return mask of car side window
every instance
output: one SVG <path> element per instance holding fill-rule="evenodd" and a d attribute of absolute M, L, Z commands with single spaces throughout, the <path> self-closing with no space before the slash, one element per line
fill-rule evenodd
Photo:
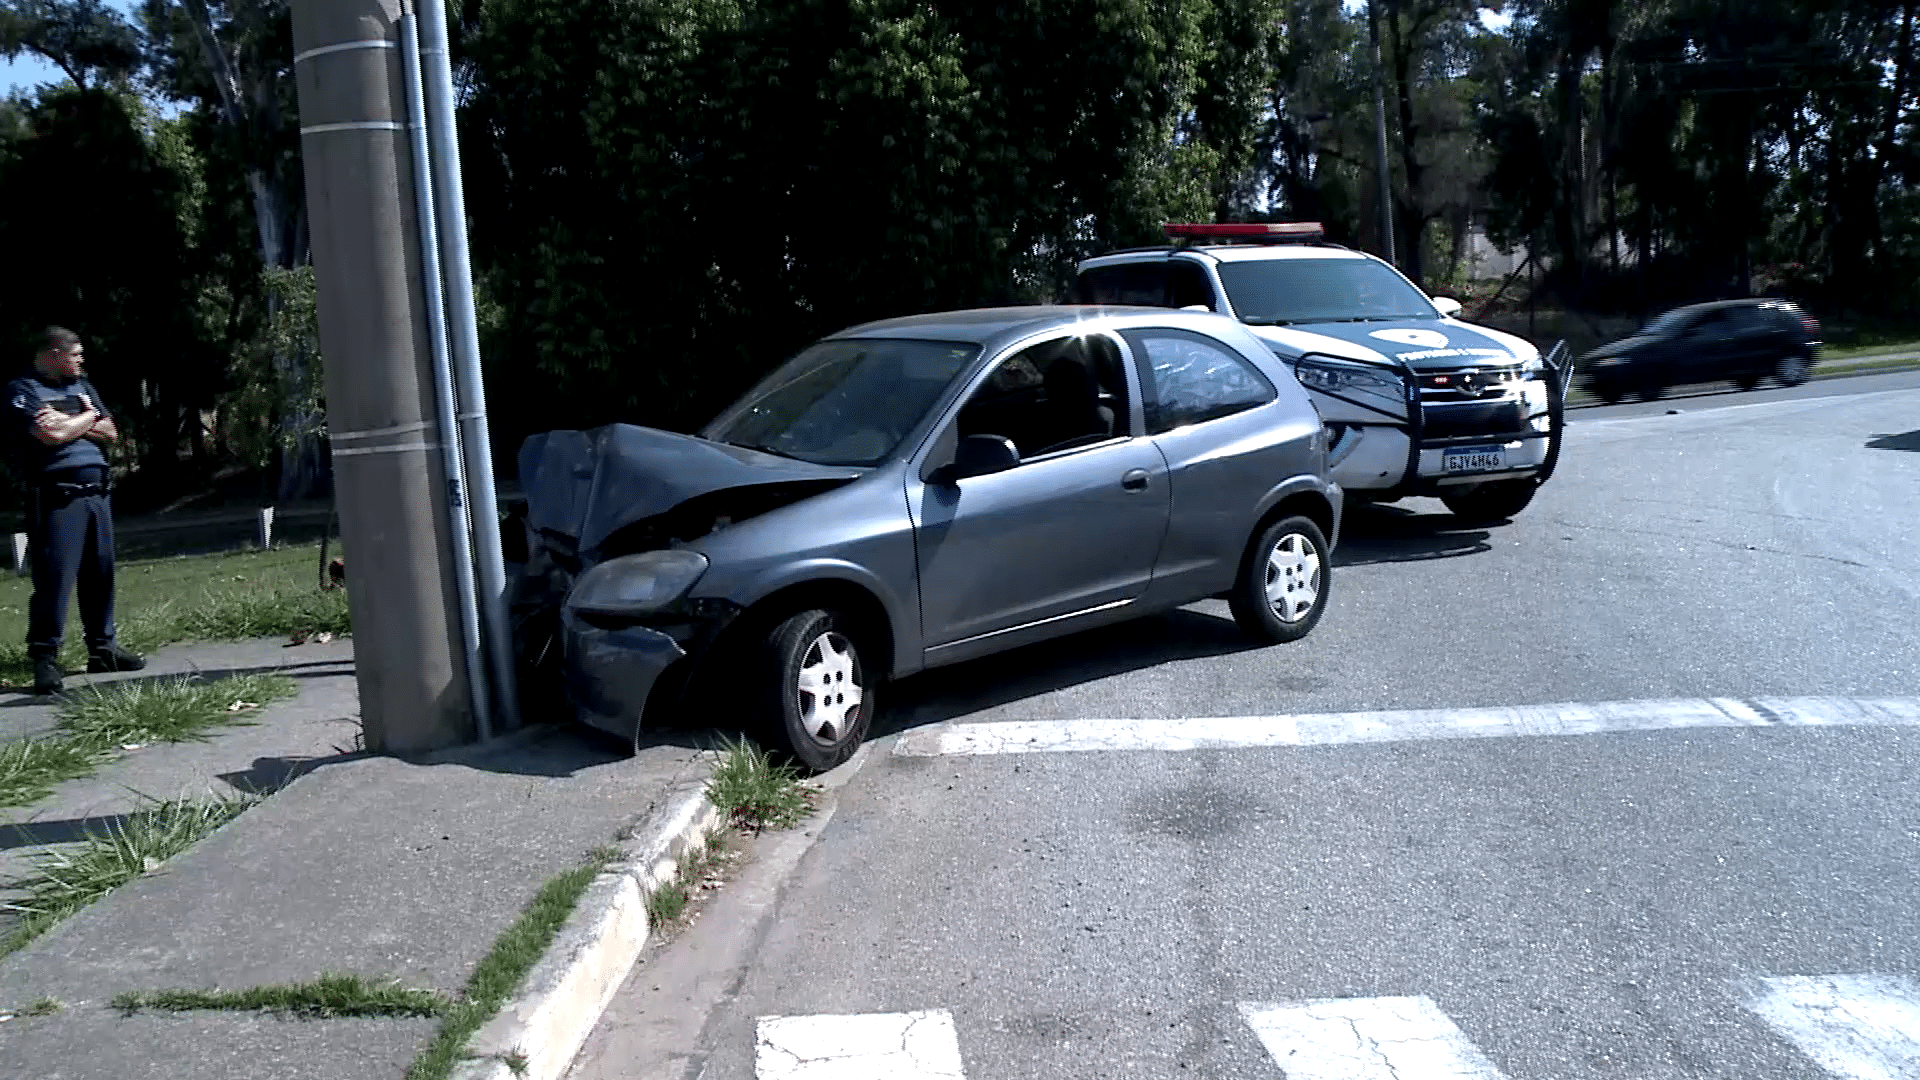
<path fill-rule="evenodd" d="M 1170 262 L 1168 268 L 1171 297 L 1169 306 L 1180 308 L 1195 305 L 1201 306 L 1210 311 L 1217 311 L 1214 300 L 1214 292 L 1206 271 L 1199 265 L 1189 260 L 1177 259 Z"/>
<path fill-rule="evenodd" d="M 1168 264 L 1163 259 L 1149 262 L 1128 263 L 1091 269 L 1082 272 L 1076 282 L 1075 292 L 1078 302 L 1092 304 L 1136 305 L 1160 307 L 1166 306 L 1168 287 Z"/>
<path fill-rule="evenodd" d="M 1253 365 L 1224 346 L 1196 333 L 1166 327 L 1123 332 L 1140 366 L 1144 409 L 1149 435 L 1234 414 L 1271 402 L 1278 394 L 1273 384 Z"/>
<path fill-rule="evenodd" d="M 1023 459 L 1127 435 L 1130 427 L 1126 381 L 1118 349 L 1103 335 L 1074 335 L 1041 342 L 1004 359 L 975 390 L 958 414 L 958 435 L 995 434 L 1012 440 Z"/>

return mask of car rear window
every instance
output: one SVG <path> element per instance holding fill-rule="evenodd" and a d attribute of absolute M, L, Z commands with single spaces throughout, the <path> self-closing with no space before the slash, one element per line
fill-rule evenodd
<path fill-rule="evenodd" d="M 1080 303 L 1124 305 L 1166 306 L 1168 290 L 1168 263 L 1162 260 L 1099 267 L 1082 271 L 1076 282 L 1076 298 Z"/>

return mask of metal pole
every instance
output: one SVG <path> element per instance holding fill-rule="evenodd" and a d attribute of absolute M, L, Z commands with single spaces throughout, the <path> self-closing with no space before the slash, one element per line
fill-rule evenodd
<path fill-rule="evenodd" d="M 421 0 L 418 6 L 428 137 L 456 392 L 459 404 L 458 420 L 472 517 L 478 597 L 494 691 L 494 716 L 502 730 L 520 727 L 515 657 L 507 606 L 506 581 L 475 308 L 448 39 L 448 21 L 444 0 Z"/>
<path fill-rule="evenodd" d="M 482 661 L 482 643 L 475 587 L 470 529 L 463 480 L 464 472 L 450 367 L 434 202 L 430 175 L 416 11 L 403 0 L 401 24 L 408 113 L 408 132 L 414 168 L 412 178 L 420 238 L 422 282 L 424 288 L 440 448 L 447 476 L 445 501 L 453 558 L 460 627 L 468 661 L 465 666 L 478 738 L 491 738 L 490 694 Z"/>
<path fill-rule="evenodd" d="M 292 0 L 291 18 L 306 197 L 311 227 L 340 537 L 354 555 L 346 582 L 355 623 L 355 664 L 362 722 L 368 749 L 390 753 L 420 753 L 469 741 L 474 733 L 470 683 L 462 675 L 471 658 L 459 643 L 455 576 L 446 521 L 437 511 L 445 479 L 430 410 L 433 396 L 424 295 L 406 141 L 404 73 L 398 38 L 399 0 Z"/>
<path fill-rule="evenodd" d="M 1374 0 L 1367 0 L 1367 10 L 1373 65 L 1377 190 L 1379 225 L 1382 237 L 1381 250 L 1386 261 L 1397 265 L 1396 244 L 1394 235 L 1391 176 L 1388 155 L 1388 143 L 1385 112 L 1385 80 L 1378 21 Z"/>

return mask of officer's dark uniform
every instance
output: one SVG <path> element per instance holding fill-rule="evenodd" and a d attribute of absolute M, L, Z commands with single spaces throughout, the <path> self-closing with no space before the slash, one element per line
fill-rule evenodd
<path fill-rule="evenodd" d="M 19 451 L 28 490 L 27 520 L 34 589 L 29 609 L 28 652 L 36 659 L 58 656 L 68 615 L 68 600 L 77 587 L 86 644 L 90 657 L 115 650 L 114 589 L 114 544 L 107 460 L 100 446 L 85 436 L 60 446 L 47 446 L 34 436 L 35 416 L 46 406 L 70 416 L 86 411 L 86 401 L 104 417 L 111 417 L 93 386 L 82 376 L 61 384 L 36 371 L 8 384 L 8 420 Z"/>

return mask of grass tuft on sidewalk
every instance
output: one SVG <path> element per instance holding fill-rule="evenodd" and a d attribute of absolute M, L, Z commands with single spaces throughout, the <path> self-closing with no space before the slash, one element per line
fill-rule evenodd
<path fill-rule="evenodd" d="M 113 999 L 112 1005 L 130 1015 L 143 1009 L 174 1012 L 210 1010 L 260 1012 L 305 1019 L 329 1019 L 339 1017 L 435 1017 L 443 1015 L 454 1005 L 445 995 L 433 991 L 404 987 L 396 981 L 375 982 L 353 974 L 327 974 L 310 983 L 260 986 L 237 991 L 171 990 L 124 993 Z"/>
<path fill-rule="evenodd" d="M 409 1068 L 404 1080 L 445 1080 L 463 1058 L 467 1041 L 503 1006 L 543 954 L 596 876 L 620 855 L 617 850 L 604 848 L 591 852 L 588 861 L 549 880 L 515 922 L 498 939 L 470 976 L 461 999 L 447 1009 L 441 1028 Z"/>
<path fill-rule="evenodd" d="M 729 815 L 730 822 L 743 829 L 752 830 L 788 828 L 812 812 L 813 806 L 811 791 L 802 781 L 799 771 L 791 765 L 776 762 L 769 752 L 758 749 L 749 742 L 728 740 L 724 744 L 723 755 L 706 787 L 707 798 L 718 808 Z"/>
<path fill-rule="evenodd" d="M 93 834 L 75 849 L 62 848 L 35 858 L 33 872 L 5 884 L 25 896 L 0 906 L 21 916 L 12 933 L 0 941 L 0 956 L 16 951 L 61 921 L 143 874 L 156 872 L 168 861 L 257 803 L 255 796 L 231 796 L 199 801 L 161 801 L 128 816 L 122 823 Z"/>
<path fill-rule="evenodd" d="M 66 695 L 59 706 L 59 724 L 55 734 L 0 745 L 0 807 L 24 806 L 48 795 L 57 784 L 88 775 L 126 750 L 146 743 L 200 740 L 215 728 L 253 724 L 252 714 L 261 706 L 294 696 L 298 687 L 285 676 L 244 675 L 214 680 L 186 677 L 125 681 L 84 687 Z"/>

